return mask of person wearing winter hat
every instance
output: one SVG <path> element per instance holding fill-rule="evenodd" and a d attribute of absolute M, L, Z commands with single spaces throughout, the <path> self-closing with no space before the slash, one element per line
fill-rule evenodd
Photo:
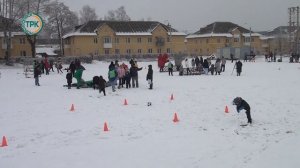
<path fill-rule="evenodd" d="M 238 114 L 241 110 L 245 109 L 243 110 L 246 110 L 247 120 L 248 118 L 248 123 L 252 124 L 252 120 L 250 112 L 250 107 L 248 103 L 240 97 L 236 97 L 233 101 L 232 104 L 238 106 L 236 107 Z"/>

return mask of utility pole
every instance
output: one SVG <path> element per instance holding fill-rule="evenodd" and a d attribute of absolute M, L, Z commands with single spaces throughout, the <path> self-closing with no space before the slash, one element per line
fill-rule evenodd
<path fill-rule="evenodd" d="M 288 8 L 289 18 L 289 45 L 290 51 L 294 53 L 295 51 L 298 55 L 299 51 L 299 40 L 298 36 L 299 32 L 299 6 L 295 7 L 292 7 Z"/>

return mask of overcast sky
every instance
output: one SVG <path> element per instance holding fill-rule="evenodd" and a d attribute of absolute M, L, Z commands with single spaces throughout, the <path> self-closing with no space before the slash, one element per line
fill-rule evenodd
<path fill-rule="evenodd" d="M 300 0 L 59 0 L 69 6 L 71 10 L 78 12 L 85 5 L 89 5 L 95 9 L 99 17 L 103 18 L 109 10 L 115 10 L 121 6 L 125 7 L 127 13 L 132 20 L 138 20 L 150 18 L 154 21 L 158 21 L 165 24 L 170 23 L 172 27 L 180 31 L 186 31 L 192 33 L 207 25 L 216 21 L 230 21 L 246 28 L 251 28 L 256 31 L 271 30 L 281 25 L 288 26 L 288 8 L 293 7 L 300 6 Z"/>

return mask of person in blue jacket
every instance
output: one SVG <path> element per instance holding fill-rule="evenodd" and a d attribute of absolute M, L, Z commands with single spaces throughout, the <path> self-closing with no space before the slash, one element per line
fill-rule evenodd
<path fill-rule="evenodd" d="M 238 114 L 241 110 L 245 109 L 243 110 L 246 110 L 247 120 L 248 118 L 248 123 L 252 124 L 252 120 L 250 112 L 250 107 L 248 103 L 240 97 L 236 97 L 233 101 L 232 103 L 238 107 L 236 107 Z"/>

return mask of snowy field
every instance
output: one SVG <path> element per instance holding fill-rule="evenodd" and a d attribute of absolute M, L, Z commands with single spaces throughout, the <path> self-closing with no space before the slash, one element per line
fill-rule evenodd
<path fill-rule="evenodd" d="M 226 71 L 219 76 L 204 75 L 198 76 L 179 76 L 177 71 L 171 77 L 166 73 L 158 73 L 157 62 L 140 62 L 139 66 L 145 67 L 139 73 L 140 88 L 120 89 L 113 93 L 108 87 L 106 97 L 91 88 L 69 90 L 62 86 L 66 84 L 65 74 L 52 73 L 48 76 L 44 75 L 40 78 L 40 87 L 35 87 L 33 78 L 25 78 L 22 67 L 7 67 L 0 64 L 0 144 L 4 135 L 7 139 L 8 146 L 0 148 L 0 168 L 100 168 L 274 168 L 295 168 L 300 166 L 300 90 L 300 64 L 290 64 L 286 58 L 283 63 L 268 63 L 262 58 L 253 63 L 243 63 L 243 71 L 241 76 L 231 75 L 234 64 L 227 61 Z M 231 102 L 236 96 L 241 96 L 250 104 L 253 121 L 253 126 L 241 127 L 240 123 L 247 123 L 245 112 L 237 113 Z M 107 78 L 108 62 L 93 62 L 93 64 L 84 64 L 86 70 L 83 75 L 83 79 L 90 80 L 95 75 L 102 75 Z M 154 68 L 154 90 L 149 90 L 146 80 L 147 64 L 152 64 Z M 172 122 L 175 111 L 180 121 L 176 123 Z M 103 126 L 107 121 L 109 132 L 103 132 Z M 70 112 L 71 104 L 75 105 L 75 112 Z M 229 113 L 224 112 L 226 104 L 229 108 Z M 175 100 L 169 100 L 172 93 Z M 129 105 L 123 105 L 126 98 Z M 147 107 L 147 102 L 151 102 L 152 106 Z"/>

